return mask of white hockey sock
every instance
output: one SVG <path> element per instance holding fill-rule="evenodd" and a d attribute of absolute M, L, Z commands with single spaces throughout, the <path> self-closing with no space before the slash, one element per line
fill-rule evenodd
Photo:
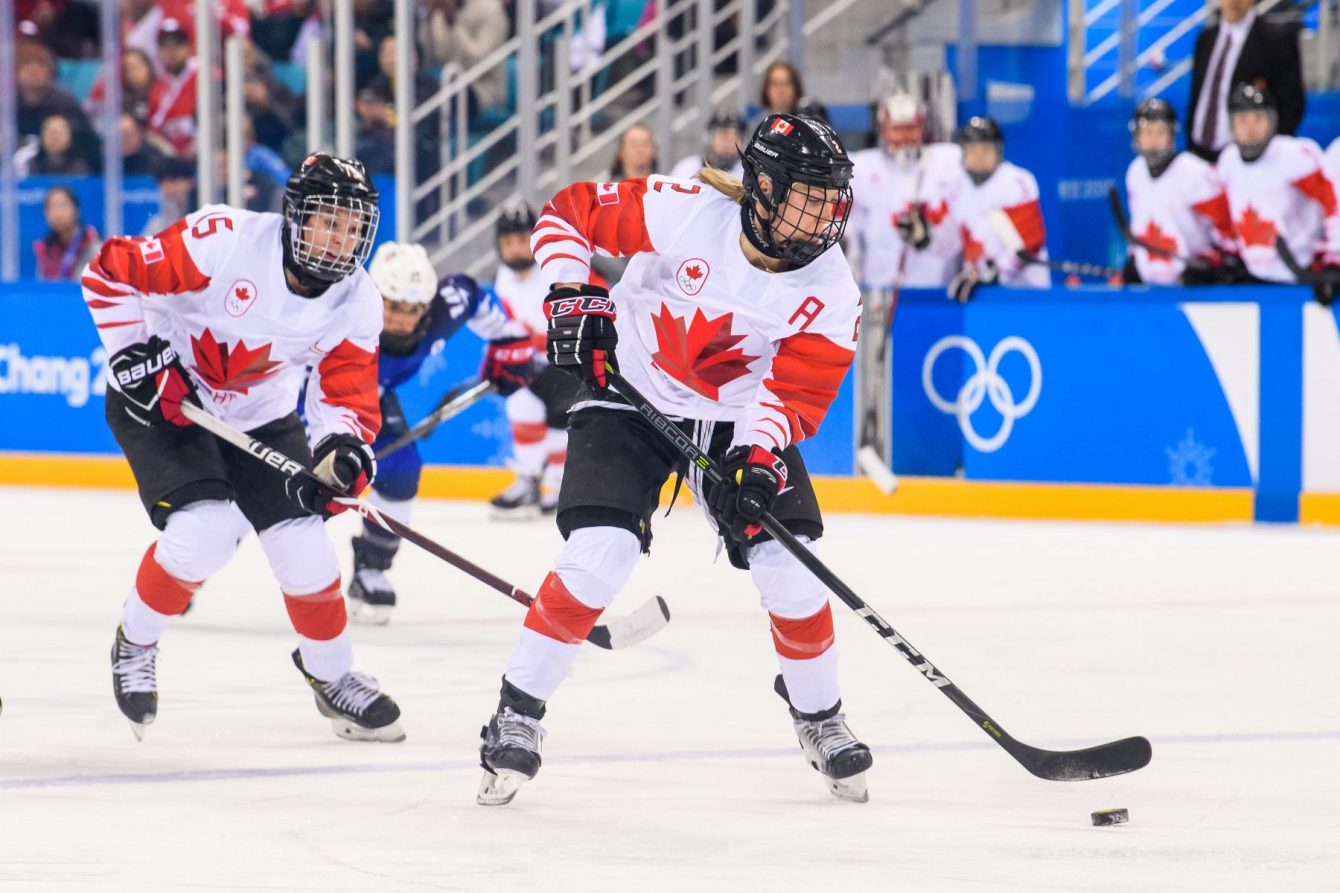
<path fill-rule="evenodd" d="M 817 713 L 831 708 L 839 701 L 841 696 L 837 673 L 837 647 L 829 647 L 825 652 L 813 658 L 797 660 L 778 655 L 778 660 L 792 706 L 798 711 L 804 713 Z"/>
<path fill-rule="evenodd" d="M 546 455 L 545 442 L 548 429 L 545 423 L 545 408 L 541 399 L 527 389 L 520 389 L 505 399 L 506 414 L 513 432 L 513 466 L 518 474 L 529 477 L 539 477 L 543 469 Z"/>
<path fill-rule="evenodd" d="M 133 587 L 123 607 L 122 627 L 125 638 L 133 644 L 142 645 L 151 645 L 156 643 L 178 615 L 163 614 L 148 606 L 140 597 L 137 591 Z"/>
<path fill-rule="evenodd" d="M 353 661 L 352 641 L 347 628 L 330 640 L 317 640 L 298 634 L 299 649 L 304 667 L 308 674 L 324 682 L 333 682 L 338 680 L 351 670 Z"/>
<path fill-rule="evenodd" d="M 580 643 L 572 644 L 562 642 L 527 628 L 523 628 L 517 645 L 512 654 L 504 674 L 506 679 L 523 692 L 546 702 L 552 696 L 566 676 L 581 647 Z"/>

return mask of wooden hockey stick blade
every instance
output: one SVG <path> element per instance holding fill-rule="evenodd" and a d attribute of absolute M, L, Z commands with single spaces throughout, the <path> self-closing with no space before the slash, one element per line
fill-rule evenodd
<path fill-rule="evenodd" d="M 611 619 L 603 625 L 594 627 L 586 639 L 599 647 L 615 650 L 636 645 L 655 635 L 668 624 L 670 617 L 667 603 L 661 596 L 654 596 L 629 615 Z"/>
<path fill-rule="evenodd" d="M 1002 747 L 1033 775 L 1044 780 L 1061 781 L 1082 781 L 1117 776 L 1141 769 L 1152 760 L 1152 747 L 1147 738 L 1140 736 L 1127 738 L 1088 748 L 1070 751 L 1050 751 L 1023 744 L 1006 735 L 1001 741 Z"/>
<path fill-rule="evenodd" d="M 898 479 L 896 475 L 883 461 L 876 449 L 871 445 L 866 445 L 859 450 L 856 457 L 857 464 L 862 473 L 882 492 L 887 495 L 895 492 L 898 487 Z"/>

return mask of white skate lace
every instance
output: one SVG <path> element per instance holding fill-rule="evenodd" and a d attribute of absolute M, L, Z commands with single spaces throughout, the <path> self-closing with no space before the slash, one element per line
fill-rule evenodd
<path fill-rule="evenodd" d="M 360 672 L 350 671 L 334 683 L 327 683 L 322 686 L 322 691 L 333 705 L 343 712 L 361 715 L 380 695 L 379 685 L 376 679 Z"/>
<path fill-rule="evenodd" d="M 122 640 L 118 647 L 118 658 L 112 672 L 122 679 L 121 687 L 123 692 L 134 693 L 151 693 L 156 689 L 155 662 L 158 651 L 157 646 L 139 646 Z"/>
<path fill-rule="evenodd" d="M 845 714 L 839 713 L 827 720 L 801 720 L 797 722 L 802 732 L 826 762 L 834 755 L 859 743 L 845 724 Z"/>
<path fill-rule="evenodd" d="M 498 722 L 498 742 L 501 747 L 516 746 L 538 754 L 540 747 L 540 743 L 545 732 L 539 721 L 515 712 L 509 707 L 504 707 Z"/>

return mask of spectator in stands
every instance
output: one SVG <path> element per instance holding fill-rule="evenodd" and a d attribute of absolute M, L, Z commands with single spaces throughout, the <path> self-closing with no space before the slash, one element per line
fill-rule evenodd
<path fill-rule="evenodd" d="M 320 10 L 315 0 L 261 0 L 261 10 L 252 14 L 252 39 L 258 48 L 272 60 L 296 64 L 305 64 L 308 42 L 320 38 Z"/>
<path fill-rule="evenodd" d="M 297 127 L 299 102 L 290 89 L 271 75 L 271 61 L 251 40 L 244 41 L 244 67 L 246 72 L 243 90 L 247 114 L 254 126 L 257 142 L 277 152 L 282 151 L 286 141 Z"/>
<path fill-rule="evenodd" d="M 123 111 L 120 116 L 119 121 L 122 161 L 122 173 L 126 176 L 154 175 L 165 155 L 149 141 L 142 121 L 129 112 Z"/>
<path fill-rule="evenodd" d="M 121 75 L 122 109 L 141 121 L 148 120 L 150 92 L 156 79 L 156 74 L 152 58 L 142 50 L 128 46 L 122 53 Z M 105 95 L 105 81 L 101 77 L 92 87 L 85 105 L 89 119 L 95 123 L 101 121 L 101 111 Z"/>
<path fill-rule="evenodd" d="M 680 179 L 693 178 L 701 168 L 709 167 L 724 171 L 737 179 L 742 179 L 742 167 L 740 149 L 743 140 L 744 118 L 734 109 L 717 109 L 708 120 L 704 151 L 683 158 L 672 167 L 669 176 Z"/>
<path fill-rule="evenodd" d="M 196 163 L 188 159 L 169 156 L 164 158 L 155 173 L 159 191 L 159 210 L 146 223 L 141 235 L 153 235 L 174 224 L 197 206 L 194 194 L 196 185 Z"/>
<path fill-rule="evenodd" d="M 256 182 L 258 190 L 273 187 L 277 196 L 284 189 L 292 171 L 277 152 L 267 146 L 258 143 L 254 123 L 249 114 L 243 116 L 244 160 L 244 167 Z"/>
<path fill-rule="evenodd" d="M 377 75 L 384 39 L 392 33 L 393 0 L 354 0 L 354 14 L 355 80 L 359 86 L 365 85 Z M 386 66 L 380 66 L 384 74 Z"/>
<path fill-rule="evenodd" d="M 63 115 L 55 114 L 44 119 L 41 127 L 39 149 L 28 166 L 28 174 L 33 175 L 62 175 L 79 176 L 91 174 L 98 170 L 96 141 L 90 140 L 77 144 L 70 120 Z"/>
<path fill-rule="evenodd" d="M 37 263 L 37 279 L 44 281 L 71 281 L 77 278 L 79 272 L 95 255 L 100 245 L 100 238 L 94 227 L 81 223 L 79 200 L 67 186 L 53 186 L 44 197 L 44 214 L 49 230 L 44 238 L 33 241 L 33 250 Z"/>
<path fill-rule="evenodd" d="M 21 31 L 38 39 L 60 57 L 73 59 L 96 58 L 99 54 L 99 25 L 96 4 L 66 0 L 15 0 L 14 21 L 22 23 Z"/>
<path fill-rule="evenodd" d="M 394 171 L 395 155 L 393 116 L 391 108 L 379 92 L 365 87 L 356 97 L 356 110 L 360 123 L 356 146 L 356 155 L 370 173 L 390 173 Z"/>
<path fill-rule="evenodd" d="M 650 176 L 658 171 L 658 162 L 655 136 L 649 128 L 641 124 L 632 124 L 621 134 L 609 170 L 609 178 L 613 181 L 619 181 L 630 178 Z"/>
<path fill-rule="evenodd" d="M 764 118 L 772 114 L 803 114 L 826 121 L 828 117 L 825 108 L 815 100 L 806 96 L 799 71 L 790 62 L 776 61 L 765 70 L 760 86 L 760 110 L 749 122 L 746 136 L 751 135 Z"/>
<path fill-rule="evenodd" d="M 508 22 L 502 0 L 425 0 L 423 7 L 425 18 L 419 29 L 420 49 L 425 61 L 430 64 L 455 65 L 466 71 L 504 44 L 508 38 Z M 507 98 L 507 77 L 505 65 L 500 62 L 471 83 L 468 99 L 468 114 L 473 120 L 479 111 L 504 104 Z"/>
<path fill-rule="evenodd" d="M 69 120 L 75 133 L 83 138 L 89 131 L 87 118 L 73 94 L 56 80 L 56 61 L 50 50 L 35 40 L 21 39 L 16 47 L 17 131 L 20 136 L 39 136 L 43 120 L 54 114 L 63 115 Z"/>
<path fill-rule="evenodd" d="M 366 84 L 366 88 L 378 93 L 391 110 L 393 123 L 395 111 L 395 63 L 397 48 L 395 35 L 388 35 L 382 39 L 377 56 L 378 73 Z M 414 72 L 414 87 L 412 94 L 415 102 L 421 102 L 437 91 L 437 84 L 417 67 L 417 60 L 411 58 L 411 68 Z M 433 122 L 428 122 L 431 127 Z"/>
<path fill-rule="evenodd" d="M 164 19 L 158 38 L 158 55 L 163 71 L 150 90 L 148 125 L 150 132 L 163 138 L 177 155 L 190 155 L 195 151 L 196 128 L 196 87 L 197 65 L 190 38 L 182 23 L 175 19 Z"/>
<path fill-rule="evenodd" d="M 1241 82 L 1267 88 L 1278 106 L 1278 133 L 1293 136 L 1302 117 L 1305 103 L 1297 26 L 1271 23 L 1257 16 L 1252 0 L 1219 0 L 1220 22 L 1201 31 L 1195 42 L 1189 112 L 1189 147 L 1191 151 L 1212 162 L 1232 139 L 1227 101 L 1233 87 Z"/>

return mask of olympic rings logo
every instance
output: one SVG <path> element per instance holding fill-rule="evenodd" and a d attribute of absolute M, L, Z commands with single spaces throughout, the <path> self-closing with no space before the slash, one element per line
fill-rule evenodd
<path fill-rule="evenodd" d="M 962 435 L 972 447 L 983 453 L 995 452 L 1008 440 L 1016 420 L 1028 414 L 1036 405 L 1042 386 L 1042 368 L 1036 351 L 1027 340 L 1018 336 L 1009 336 L 1001 340 L 986 357 L 977 342 L 963 335 L 949 335 L 935 343 L 925 357 L 922 370 L 923 389 L 931 403 L 942 412 L 956 416 Z M 935 362 L 944 353 L 955 348 L 963 350 L 975 369 L 961 387 L 954 400 L 946 400 L 936 389 L 931 376 Z M 1023 356 L 1030 369 L 1030 383 L 1027 393 L 1021 402 L 1016 402 L 1009 385 L 998 371 L 1001 360 L 1012 351 Z M 973 426 L 971 417 L 981 406 L 985 398 L 1001 416 L 1003 421 L 998 431 L 990 437 L 980 436 Z"/>

